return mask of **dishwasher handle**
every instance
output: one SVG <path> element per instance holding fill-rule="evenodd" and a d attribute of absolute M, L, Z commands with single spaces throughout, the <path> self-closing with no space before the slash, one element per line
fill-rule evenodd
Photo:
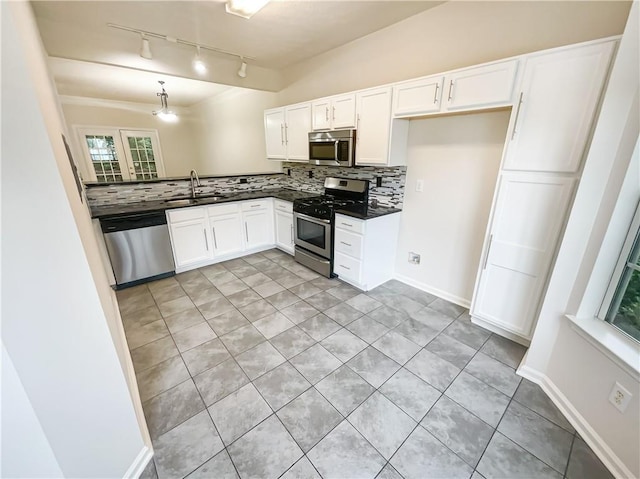
<path fill-rule="evenodd" d="M 114 217 L 102 218 L 100 220 L 101 228 L 103 233 L 111 233 L 155 226 L 167 224 L 166 216 L 164 212 L 154 212 L 152 213 L 148 213 L 134 214 Z"/>

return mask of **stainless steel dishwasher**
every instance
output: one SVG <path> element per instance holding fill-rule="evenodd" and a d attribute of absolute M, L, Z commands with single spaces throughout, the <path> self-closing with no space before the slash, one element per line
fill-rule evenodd
<path fill-rule="evenodd" d="M 165 212 L 154 212 L 128 215 L 108 218 L 100 220 L 106 245 L 116 280 L 116 287 L 120 289 L 126 287 L 175 274 L 175 268 Z"/>

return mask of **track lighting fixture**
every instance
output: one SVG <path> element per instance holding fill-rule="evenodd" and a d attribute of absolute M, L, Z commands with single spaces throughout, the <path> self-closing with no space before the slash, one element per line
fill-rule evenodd
<path fill-rule="evenodd" d="M 168 104 L 168 95 L 164 88 L 164 81 L 157 81 L 161 86 L 162 91 L 156 94 L 160 97 L 161 105 L 161 109 L 157 111 L 153 111 L 152 113 L 154 116 L 158 116 L 161 120 L 169 122 L 175 122 L 178 118 L 176 114 L 169 109 Z"/>
<path fill-rule="evenodd" d="M 256 13 L 266 5 L 270 0 L 227 0 L 225 6 L 226 12 L 235 15 L 248 19 Z"/>
<path fill-rule="evenodd" d="M 244 60 L 244 58 L 241 58 L 242 63 L 238 71 L 237 70 L 237 75 L 242 78 L 246 78 L 247 74 L 246 69 L 247 71 L 247 64 Z"/>
<path fill-rule="evenodd" d="M 145 34 L 141 34 L 141 45 L 139 54 L 143 58 L 151 60 L 153 58 L 151 53 L 149 40 L 146 38 Z"/>
<path fill-rule="evenodd" d="M 206 65 L 200 56 L 200 46 L 196 44 L 196 54 L 193 61 L 193 65 L 194 69 L 198 74 L 203 75 L 207 72 L 207 68 Z"/>

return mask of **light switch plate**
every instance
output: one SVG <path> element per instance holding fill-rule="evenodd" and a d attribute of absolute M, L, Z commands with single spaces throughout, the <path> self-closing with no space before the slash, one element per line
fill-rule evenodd
<path fill-rule="evenodd" d="M 423 192 L 424 188 L 424 180 L 420 179 L 419 178 L 416 182 L 416 191 L 419 192 Z"/>

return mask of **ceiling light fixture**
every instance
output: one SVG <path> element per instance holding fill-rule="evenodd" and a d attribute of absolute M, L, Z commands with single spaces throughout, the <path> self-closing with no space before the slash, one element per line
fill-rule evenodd
<path fill-rule="evenodd" d="M 205 63 L 202 60 L 200 56 L 200 46 L 196 44 L 196 54 L 193 61 L 193 66 L 195 70 L 198 74 L 203 75 L 207 72 L 207 68 Z"/>
<path fill-rule="evenodd" d="M 247 74 L 247 64 L 244 60 L 244 58 L 241 58 L 242 63 L 238 71 L 237 70 L 237 75 L 242 78 L 246 78 Z"/>
<path fill-rule="evenodd" d="M 149 41 L 146 37 L 142 32 L 141 37 L 141 45 L 139 55 L 143 58 L 151 60 L 153 57 L 150 49 L 150 45 Z"/>
<path fill-rule="evenodd" d="M 227 14 L 228 13 L 242 17 L 248 19 L 264 7 L 270 0 L 227 0 L 225 6 Z"/>
<path fill-rule="evenodd" d="M 164 81 L 157 81 L 161 85 L 162 91 L 156 95 L 160 97 L 161 105 L 161 109 L 157 111 L 153 111 L 152 113 L 154 116 L 158 116 L 161 120 L 169 122 L 174 122 L 178 120 L 177 115 L 173 111 L 169 110 L 168 103 L 168 95 L 164 88 Z"/>

